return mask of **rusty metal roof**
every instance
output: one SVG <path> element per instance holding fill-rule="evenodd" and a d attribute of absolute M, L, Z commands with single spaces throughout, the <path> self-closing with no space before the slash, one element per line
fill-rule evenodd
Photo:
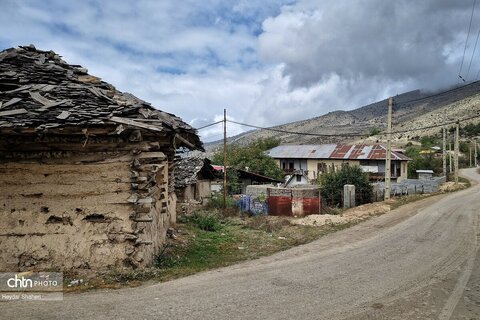
<path fill-rule="evenodd" d="M 355 145 L 333 144 L 325 144 L 323 145 L 287 145 L 279 146 L 267 151 L 267 154 L 274 158 L 291 159 L 321 159 L 368 160 L 385 160 L 386 156 L 386 147 L 379 144 L 369 145 L 361 144 Z M 392 151 L 391 156 L 392 160 L 407 161 L 412 160 L 400 152 Z"/>

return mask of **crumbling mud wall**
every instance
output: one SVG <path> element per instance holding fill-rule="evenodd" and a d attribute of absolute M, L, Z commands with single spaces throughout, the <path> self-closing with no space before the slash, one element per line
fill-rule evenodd
<path fill-rule="evenodd" d="M 8 162 L 0 164 L 0 271 L 43 270 L 82 268 L 102 269 L 113 266 L 128 265 L 139 267 L 150 265 L 164 240 L 167 228 L 175 221 L 175 197 L 169 196 L 168 175 L 168 162 L 162 152 L 155 152 L 90 163 L 76 162 L 64 159 L 61 163 L 41 163 L 37 160 L 26 163 Z"/>

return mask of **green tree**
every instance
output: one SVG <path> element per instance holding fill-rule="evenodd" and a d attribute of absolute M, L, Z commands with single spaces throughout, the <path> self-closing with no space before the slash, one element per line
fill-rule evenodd
<path fill-rule="evenodd" d="M 249 171 L 281 180 L 284 178 L 284 173 L 278 166 L 273 158 L 265 154 L 265 151 L 277 146 L 280 144 L 280 140 L 273 138 L 255 140 L 247 146 L 243 146 L 232 144 L 227 146 L 227 164 L 229 168 L 227 171 L 227 177 L 228 193 L 238 193 L 240 186 L 238 179 L 238 169 L 244 169 L 248 168 Z M 212 163 L 218 165 L 223 165 L 224 158 L 223 149 L 213 154 Z"/>
<path fill-rule="evenodd" d="M 370 136 L 374 136 L 379 134 L 380 132 L 381 134 L 381 130 L 375 127 L 374 127 L 370 129 L 369 134 Z"/>
<path fill-rule="evenodd" d="M 407 147 L 405 154 L 413 160 L 408 163 L 408 178 L 414 179 L 418 177 L 417 176 L 416 170 L 433 170 L 436 175 L 441 174 L 443 170 L 443 165 L 442 158 L 437 158 L 433 152 L 429 153 L 421 154 L 422 149 L 417 147 Z M 429 149 L 425 149 L 423 150 L 432 151 Z"/>
<path fill-rule="evenodd" d="M 420 142 L 422 146 L 423 147 L 427 148 L 435 146 L 438 144 L 438 140 L 437 139 L 435 136 L 424 136 L 420 138 Z"/>
<path fill-rule="evenodd" d="M 342 167 L 340 170 L 333 172 L 325 173 L 320 176 L 319 182 L 321 189 L 322 198 L 325 199 L 328 205 L 341 205 L 343 202 L 343 191 L 344 185 L 349 184 L 355 185 L 355 196 L 356 204 L 370 203 L 373 195 L 373 189 L 368 177 L 367 173 L 363 172 L 359 166 L 347 166 Z"/>

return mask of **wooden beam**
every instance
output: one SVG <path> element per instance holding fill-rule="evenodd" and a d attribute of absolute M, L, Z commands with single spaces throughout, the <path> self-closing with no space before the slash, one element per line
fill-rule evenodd
<path fill-rule="evenodd" d="M 179 135 L 180 134 L 175 134 L 175 138 L 179 140 L 186 145 L 192 149 L 197 149 L 197 147 L 184 138 Z"/>
<path fill-rule="evenodd" d="M 128 125 L 148 130 L 159 132 L 164 132 L 164 131 L 163 127 L 159 126 L 155 126 L 139 122 L 132 119 L 117 117 L 113 117 L 109 118 L 106 118 L 105 120 Z"/>

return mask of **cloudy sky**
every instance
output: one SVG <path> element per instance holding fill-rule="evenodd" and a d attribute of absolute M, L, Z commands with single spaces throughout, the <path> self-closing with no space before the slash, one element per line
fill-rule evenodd
<path fill-rule="evenodd" d="M 39 49 L 56 51 L 69 63 L 83 65 L 93 74 L 116 86 L 120 90 L 130 92 L 163 110 L 174 113 L 197 128 L 221 119 L 225 107 L 231 119 L 262 126 L 269 126 L 318 116 L 337 109 L 349 110 L 405 91 L 421 88 L 428 90 L 443 88 L 458 83 L 458 74 L 469 81 L 477 79 L 480 67 L 480 42 L 474 52 L 480 26 L 480 2 L 474 12 L 469 39 L 465 48 L 473 0 L 398 0 L 394 1 L 376 0 L 235 0 L 81 0 L 0 0 L 0 19 L 2 23 L 0 49 L 33 43 Z M 221 126 L 214 126 L 200 132 L 206 141 L 221 138 Z M 229 134 L 233 135 L 249 128 L 229 125 Z"/>

